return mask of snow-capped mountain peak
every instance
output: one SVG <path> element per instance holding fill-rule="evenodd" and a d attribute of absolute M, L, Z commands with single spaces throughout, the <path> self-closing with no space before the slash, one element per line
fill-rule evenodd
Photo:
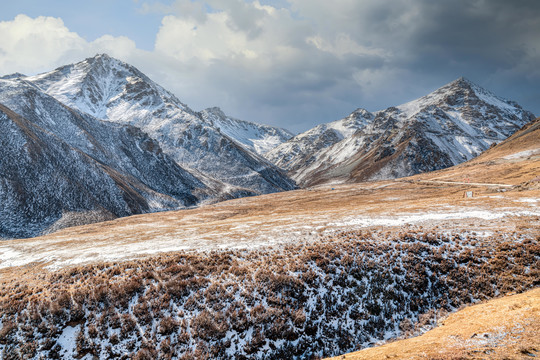
<path fill-rule="evenodd" d="M 333 129 L 338 132 L 344 137 L 349 137 L 360 128 L 365 126 L 369 124 L 374 118 L 374 114 L 362 108 L 358 108 L 348 116 L 344 119 L 335 121 L 330 123 L 328 127 Z"/>
<path fill-rule="evenodd" d="M 497 111 L 509 112 L 516 114 L 523 110 L 516 102 L 503 99 L 499 97 L 462 76 L 436 90 L 431 93 L 420 98 L 398 106 L 396 107 L 407 116 L 413 116 L 418 112 L 434 106 L 473 106 L 478 105 L 479 107 L 492 106 L 497 108 Z"/>
<path fill-rule="evenodd" d="M 385 179 L 406 176 L 421 172 L 435 170 L 461 163 L 475 157 L 495 143 L 503 140 L 534 118 L 533 114 L 524 110 L 516 103 L 499 97 L 462 77 L 420 98 L 401 105 L 372 113 L 362 109 L 357 110 L 344 119 L 320 125 L 297 136 L 269 152 L 267 158 L 286 169 L 291 177 L 301 184 L 308 185 L 331 181 L 353 181 L 373 179 Z"/>
<path fill-rule="evenodd" d="M 136 68 L 119 60 L 100 54 L 75 64 L 67 65 L 47 73 L 25 78 L 30 82 L 48 94 L 67 105 L 99 118 L 140 128 L 158 141 L 163 151 L 183 167 L 200 172 L 206 177 L 225 183 L 224 189 L 239 188 L 243 194 L 265 193 L 292 189 L 295 185 L 281 170 L 256 153 L 256 149 L 265 149 L 283 142 L 285 136 L 273 138 L 269 135 L 260 135 L 263 126 L 250 126 L 238 120 L 231 120 L 217 111 L 212 117 L 218 119 L 227 119 L 228 126 L 223 126 L 223 131 L 214 123 L 203 118 L 201 114 L 192 110 L 171 93 L 150 79 Z M 258 137 L 247 136 L 245 132 L 253 132 L 258 131 Z M 245 145 L 248 139 L 254 144 L 251 148 Z M 239 130 L 235 128 L 244 128 L 248 130 Z"/>
<path fill-rule="evenodd" d="M 193 114 L 194 112 L 169 92 L 154 82 L 136 68 L 128 64 L 104 54 L 99 54 L 80 62 L 60 67 L 50 72 L 26 78 L 31 82 L 50 95 L 65 103 L 76 107 L 80 110 L 99 118 L 106 119 L 110 116 L 109 111 L 113 103 L 123 97 L 136 101 L 141 100 L 143 103 L 137 104 L 137 108 L 144 108 L 162 106 L 166 103 L 173 104 L 183 111 Z"/>

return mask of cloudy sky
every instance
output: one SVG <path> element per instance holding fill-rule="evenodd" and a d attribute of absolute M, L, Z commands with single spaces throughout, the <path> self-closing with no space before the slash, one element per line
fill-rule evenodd
<path fill-rule="evenodd" d="M 459 77 L 463 76 L 503 97 L 518 101 L 526 109 L 540 116 L 540 0 L 259 0 L 94 0 L 78 1 L 56 0 L 17 0 L 0 3 L 0 74 L 19 72 L 31 75 L 104 52 L 134 65 L 169 90 L 195 110 L 218 105 L 228 114 L 241 119 L 281 126 L 296 132 L 305 130 L 317 124 L 342 118 L 359 107 L 374 111 L 415 99 Z"/>

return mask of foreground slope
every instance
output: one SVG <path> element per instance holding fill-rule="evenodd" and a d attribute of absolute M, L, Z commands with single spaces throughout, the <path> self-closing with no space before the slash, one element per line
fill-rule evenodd
<path fill-rule="evenodd" d="M 522 294 L 499 298 L 465 308 L 439 321 L 440 326 L 418 337 L 399 341 L 332 358 L 336 360 L 360 360 L 394 358 L 399 359 L 438 359 L 442 360 L 461 359 L 525 359 L 538 357 L 540 351 L 540 287 Z"/>
<path fill-rule="evenodd" d="M 158 144 L 137 128 L 105 122 L 69 108 L 21 80 L 0 80 L 0 105 L 2 157 L 0 161 L 0 219 L 0 237 L 25 237 L 36 236 L 47 229 L 53 230 L 63 226 L 90 222 L 152 211 L 159 211 L 191 206 L 209 197 L 213 193 L 204 184 L 162 152 Z"/>
<path fill-rule="evenodd" d="M 352 182 L 403 177 L 448 167 L 470 160 L 495 143 L 502 141 L 535 117 L 515 103 L 502 99 L 464 78 L 460 78 L 421 98 L 399 106 L 372 113 L 359 109 L 346 118 L 335 122 L 319 126 L 295 137 L 270 151 L 266 157 L 289 172 L 290 176 L 300 184 L 306 186 L 330 182 Z"/>
<path fill-rule="evenodd" d="M 163 151 L 184 167 L 192 168 L 221 182 L 244 189 L 239 191 L 238 195 L 266 193 L 293 189 L 296 185 L 281 170 L 257 154 L 250 151 L 211 123 L 192 110 L 172 94 L 154 82 L 134 67 L 103 54 L 75 64 L 67 65 L 50 72 L 25 79 L 63 103 L 99 118 L 119 123 L 132 125 L 140 128 L 158 141 Z"/>
<path fill-rule="evenodd" d="M 79 359 L 83 357 L 137 359 L 302 359 L 335 355 L 396 337 L 415 326 L 432 326 L 438 317 L 464 304 L 490 298 L 497 294 L 530 289 L 538 279 L 540 262 L 539 243 L 526 233 L 495 235 L 486 239 L 474 233 L 438 233 L 434 230 L 423 229 L 391 235 L 380 232 L 345 231 L 321 237 L 316 241 L 298 241 L 277 247 L 266 246 L 256 249 L 225 249 L 210 252 L 196 251 L 156 256 L 119 263 L 111 262 L 69 267 L 54 273 L 34 273 L 28 266 L 18 278 L 0 277 L 0 355 L 3 359 L 22 358 L 30 359 L 49 358 Z"/>

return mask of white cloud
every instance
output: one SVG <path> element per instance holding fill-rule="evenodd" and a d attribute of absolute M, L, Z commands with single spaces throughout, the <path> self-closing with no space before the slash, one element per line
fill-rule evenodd
<path fill-rule="evenodd" d="M 17 15 L 13 21 L 8 21 L 0 22 L 0 50 L 2 54 L 0 58 L 0 68 L 3 72 L 28 71 L 32 71 L 56 62 L 67 53 L 81 51 L 85 46 L 85 40 L 73 32 L 66 28 L 62 20 L 58 18 L 46 17 L 38 17 L 33 19 L 25 15 Z"/>
<path fill-rule="evenodd" d="M 69 30 L 60 18 L 39 16 L 35 19 L 23 14 L 19 14 L 11 21 L 0 22 L 0 74 L 19 72 L 31 74 L 42 71 L 47 71 L 53 68 L 70 62 L 79 61 L 85 57 L 92 56 L 97 53 L 106 52 L 113 56 L 124 58 L 132 57 L 136 50 L 135 42 L 126 37 L 114 37 L 110 35 L 104 35 L 90 43 L 76 33 Z"/>
<path fill-rule="evenodd" d="M 184 61 L 195 59 L 208 63 L 210 61 L 217 59 L 229 58 L 235 56 L 242 55 L 245 51 L 249 51 L 246 36 L 242 33 L 234 31 L 228 27 L 229 16 L 225 13 L 212 13 L 202 22 L 198 22 L 194 19 L 188 18 L 180 18 L 173 16 L 168 16 L 164 17 L 159 33 L 157 34 L 155 47 L 156 51 L 173 57 L 179 60 Z"/>
<path fill-rule="evenodd" d="M 302 25 L 292 19 L 290 13 L 285 10 L 262 5 L 258 2 L 248 3 L 238 0 L 216 1 L 207 1 L 208 6 L 212 7 L 213 11 L 202 18 L 184 13 L 180 15 L 168 15 L 163 18 L 161 27 L 157 35 L 155 47 L 156 51 L 173 57 L 181 61 L 188 61 L 196 59 L 208 65 L 216 60 L 241 62 L 248 72 L 257 68 L 273 66 L 290 59 L 298 49 L 296 45 L 302 43 L 306 40 L 298 37 L 302 35 Z"/>

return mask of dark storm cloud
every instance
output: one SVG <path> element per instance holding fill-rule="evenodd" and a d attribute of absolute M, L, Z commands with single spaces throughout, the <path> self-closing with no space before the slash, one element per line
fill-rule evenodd
<path fill-rule="evenodd" d="M 411 49 L 418 51 L 422 54 L 441 58 L 446 57 L 448 61 L 469 62 L 482 62 L 491 67 L 512 67 L 531 52 L 537 52 L 537 44 L 533 44 L 540 33 L 540 2 L 536 1 L 460 1 L 447 2 L 443 5 L 434 6 L 440 2 L 424 1 L 421 6 L 421 19 L 415 23 L 408 46 Z"/>
<path fill-rule="evenodd" d="M 405 82 L 396 79 L 390 80 L 393 87 L 412 88 L 407 82 L 412 78 L 425 86 L 412 90 L 418 96 L 459 76 L 464 75 L 502 96 L 516 99 L 537 114 L 540 114 L 540 97 L 523 97 L 524 93 L 538 94 L 540 75 L 538 68 L 540 59 L 540 1 L 469 0 L 443 1 L 417 0 L 419 1 L 400 1 L 397 7 L 394 1 L 381 1 L 371 5 L 359 5 L 360 19 L 355 39 L 379 46 L 393 54 L 388 58 L 387 71 L 394 69 L 405 76 Z M 385 106 L 384 102 L 379 102 L 378 106 Z"/>
<path fill-rule="evenodd" d="M 445 1 L 418 0 L 388 1 L 374 1 L 325 3 L 315 7 L 312 1 L 292 1 L 292 7 L 309 26 L 312 34 L 292 35 L 284 40 L 294 45 L 303 55 L 287 63 L 276 62 L 268 73 L 249 72 L 249 66 L 220 78 L 218 84 L 226 84 L 255 106 L 235 104 L 232 98 L 227 104 L 232 110 L 242 106 L 246 117 L 297 129 L 336 119 L 359 107 L 375 110 L 402 103 L 423 95 L 461 76 L 465 76 L 501 96 L 518 101 L 528 109 L 540 115 L 539 79 L 540 46 L 540 1 L 465 0 Z M 367 53 L 347 53 L 345 49 L 340 50 L 316 49 L 305 41 L 306 35 L 319 36 L 330 44 L 343 33 L 356 44 L 367 49 Z M 233 64 L 221 63 L 217 68 L 232 69 Z M 246 80 L 238 80 L 231 86 L 231 76 Z"/>

